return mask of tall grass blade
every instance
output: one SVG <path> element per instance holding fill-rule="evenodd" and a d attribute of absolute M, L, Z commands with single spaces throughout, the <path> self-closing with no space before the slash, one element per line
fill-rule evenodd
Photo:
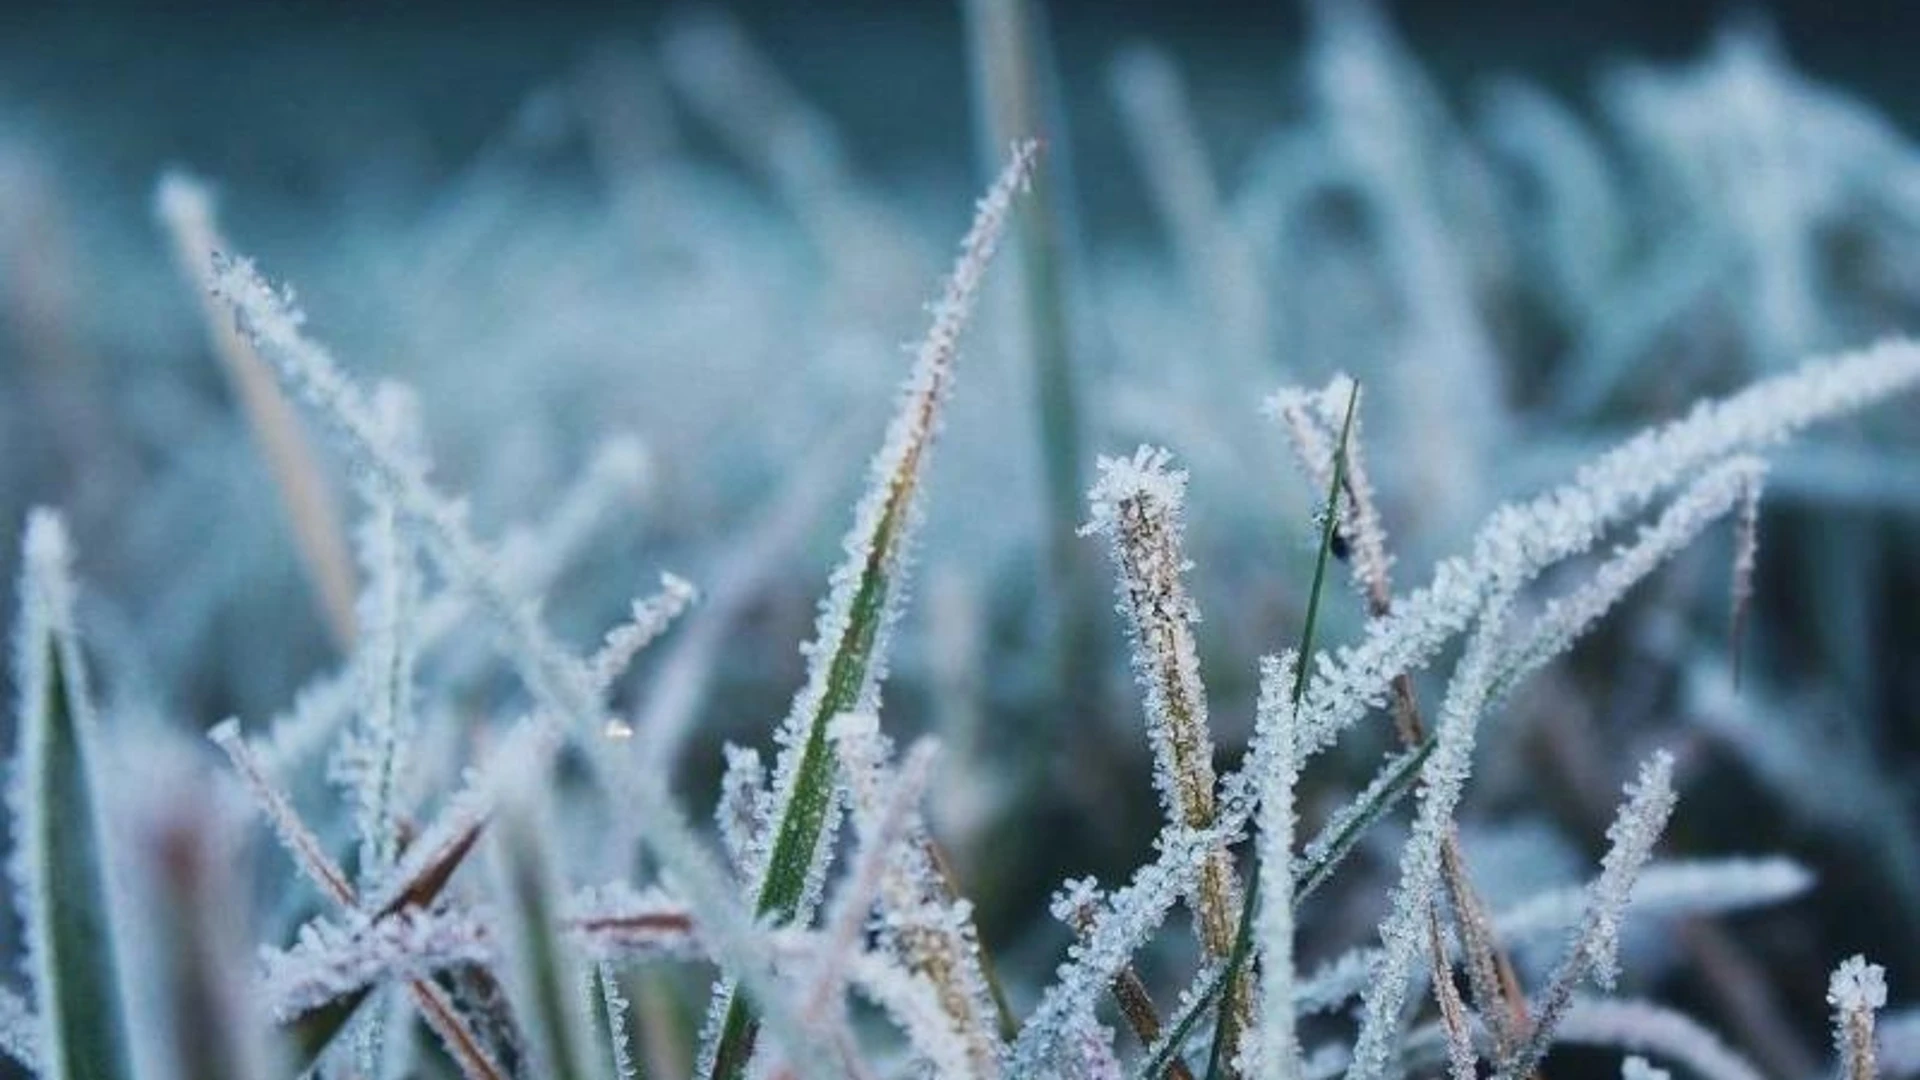
<path fill-rule="evenodd" d="M 1039 150 L 1036 142 L 1016 144 L 1011 160 L 981 203 L 923 339 L 899 409 L 871 469 L 872 480 L 845 545 L 849 559 L 837 569 L 818 624 L 809 677 L 780 733 L 782 749 L 774 780 L 778 820 L 771 824 L 772 843 L 764 858 L 754 905 L 757 916 L 776 923 L 796 922 L 817 900 L 838 801 L 827 731 L 830 720 L 844 711 L 874 712 L 885 664 L 885 639 L 904 592 L 900 578 L 918 517 L 917 506 L 922 474 L 951 384 L 960 337 L 1016 195 L 1027 185 Z M 716 1078 L 740 1076 L 750 1056 L 755 1026 L 748 1005 L 727 987 L 715 1004 L 724 1011 L 705 1073 Z"/>
<path fill-rule="evenodd" d="M 1304 693 L 1308 660 L 1313 654 L 1314 641 L 1330 558 L 1340 518 L 1340 495 L 1346 480 L 1349 444 L 1360 390 L 1356 382 L 1350 391 L 1334 459 L 1334 464 L 1320 523 L 1321 532 L 1295 670 L 1291 707 L 1297 711 Z M 1241 974 L 1251 947 L 1254 914 L 1258 909 L 1259 877 L 1256 873 L 1247 888 L 1232 949 L 1224 975 L 1221 1017 L 1209 1055 L 1207 1080 L 1213 1080 L 1222 1075 L 1223 1057 L 1230 1059 L 1232 1046 L 1237 1040 L 1235 1000 L 1242 991 Z M 1293 738 L 1291 730 L 1284 737 Z"/>
<path fill-rule="evenodd" d="M 61 520 L 50 511 L 36 510 L 29 516 L 23 550 L 22 612 L 16 647 L 16 684 L 21 695 L 18 720 L 21 744 L 16 793 L 16 880 L 24 894 L 30 964 L 43 1031 L 43 1076 L 56 1080 L 115 1080 L 132 1075 L 119 954 L 110 899 L 114 892 L 98 799 L 98 735 L 81 654 L 73 629 L 68 543 Z"/>
<path fill-rule="evenodd" d="M 588 989 L 588 1006 L 596 1042 L 606 1046 L 603 1074 L 613 1080 L 639 1080 L 641 1074 L 632 1039 L 630 1013 L 631 1005 L 621 988 L 616 974 L 610 964 L 601 961 L 592 967 Z"/>

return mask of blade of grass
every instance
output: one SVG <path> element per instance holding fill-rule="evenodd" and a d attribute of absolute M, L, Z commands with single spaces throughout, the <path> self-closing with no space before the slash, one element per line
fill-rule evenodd
<path fill-rule="evenodd" d="M 1321 535 L 1303 625 L 1294 682 L 1293 704 L 1297 709 L 1304 693 L 1328 567 L 1339 520 L 1339 499 L 1345 480 L 1348 449 L 1359 392 L 1356 382 L 1349 395 L 1321 523 Z M 1220 1019 L 1209 1055 L 1206 1080 L 1215 1080 L 1222 1075 L 1223 1055 L 1238 1038 L 1234 1005 L 1242 989 L 1241 973 L 1252 944 L 1253 913 L 1258 909 L 1259 876 L 1253 874 L 1246 889 L 1231 953 L 1224 972 Z"/>
<path fill-rule="evenodd" d="M 898 600 L 895 587 L 913 534 L 920 481 L 952 380 L 959 339 L 1017 193 L 1024 189 L 1033 171 L 1039 145 L 1028 141 L 1014 146 L 1012 159 L 977 208 L 976 217 L 942 293 L 901 402 L 872 470 L 875 483 L 862 501 L 846 546 L 851 559 L 835 572 L 833 590 L 823 608 L 815 655 L 827 661 L 816 665 L 783 732 L 800 743 L 799 753 L 784 784 L 784 798 L 755 899 L 755 915 L 773 923 L 794 922 L 817 890 L 818 871 L 837 800 L 827 729 L 832 718 L 844 712 L 875 710 L 885 634 Z M 708 1074 L 716 1079 L 741 1076 L 751 1053 L 756 1025 L 748 1005 L 729 985 L 722 988 L 726 1003 Z"/>
<path fill-rule="evenodd" d="M 614 1080 L 641 1080 L 639 1058 L 634 1049 L 631 1030 L 630 1005 L 610 964 L 600 961 L 589 971 L 588 1004 L 595 1042 L 604 1047 L 601 1072 Z"/>
<path fill-rule="evenodd" d="M 26 919 L 37 1012 L 43 1026 L 43 1076 L 59 1080 L 112 1080 L 132 1076 L 118 955 L 109 898 L 113 891 L 98 804 L 95 719 L 87 690 L 85 670 L 72 625 L 67 539 L 61 521 L 50 511 L 35 510 L 29 518 L 23 552 L 22 604 L 16 678 L 21 694 L 20 803 L 14 807 L 24 874 Z"/>

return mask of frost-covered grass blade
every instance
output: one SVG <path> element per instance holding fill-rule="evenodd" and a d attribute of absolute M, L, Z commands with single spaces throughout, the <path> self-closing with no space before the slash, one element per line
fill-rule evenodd
<path fill-rule="evenodd" d="M 119 1080 L 133 1075 L 112 898 L 116 896 L 100 804 L 100 746 L 81 653 L 73 628 L 68 543 L 63 523 L 49 510 L 32 513 L 25 533 L 21 617 L 16 646 L 16 681 L 21 696 L 18 720 L 21 743 L 14 810 L 17 832 L 16 879 L 22 888 L 36 1008 L 45 1035 L 41 1049 L 45 1076 L 58 1080 Z"/>
<path fill-rule="evenodd" d="M 849 560 L 837 569 L 819 621 L 808 682 L 781 731 L 782 749 L 775 776 L 776 820 L 765 825 L 772 837 L 753 902 L 757 915 L 776 923 L 795 922 L 815 900 L 838 801 L 826 728 L 833 717 L 848 711 L 874 712 L 885 664 L 885 639 L 905 588 L 901 576 L 917 520 L 921 479 L 951 383 L 960 337 L 1015 196 L 1026 184 L 1039 150 L 1036 143 L 1015 145 L 1012 158 L 982 201 L 941 297 L 884 444 L 871 469 L 871 481 L 845 545 Z M 707 1072 L 715 1078 L 739 1076 L 751 1052 L 754 1025 L 746 1003 L 730 990 L 723 990 L 724 1010 Z"/>
<path fill-rule="evenodd" d="M 1314 641 L 1329 563 L 1340 522 L 1341 495 L 1346 483 L 1350 440 L 1359 397 L 1358 383 L 1351 388 L 1336 448 L 1327 495 L 1320 522 L 1321 531 L 1293 681 L 1290 709 L 1297 711 L 1305 691 L 1308 658 L 1313 655 Z M 1231 1075 L 1231 1055 L 1239 1037 L 1236 1028 L 1235 997 L 1243 993 L 1241 974 L 1251 950 L 1255 913 L 1258 909 L 1259 878 L 1257 874 L 1247 888 L 1223 982 L 1221 1016 L 1209 1054 L 1207 1080 L 1215 1080 L 1224 1070 Z M 1287 759 L 1298 762 L 1301 750 L 1296 746 Z M 1291 725 L 1279 737 L 1295 739 Z"/>

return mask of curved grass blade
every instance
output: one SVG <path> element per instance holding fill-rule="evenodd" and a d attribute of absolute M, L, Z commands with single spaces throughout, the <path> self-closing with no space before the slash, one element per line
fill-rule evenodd
<path fill-rule="evenodd" d="M 109 869 L 97 799 L 97 736 L 81 653 L 74 635 L 67 538 L 57 515 L 38 509 L 30 515 L 23 547 L 22 612 L 17 641 L 17 685 L 21 688 L 19 788 L 15 807 L 31 968 L 43 1033 L 43 1076 L 56 1080 L 118 1080 L 132 1075 L 118 953 L 111 912 Z"/>
<path fill-rule="evenodd" d="M 920 481 L 951 383 L 960 335 L 1003 229 L 1015 194 L 1026 186 L 1039 150 L 1034 142 L 1016 144 L 1013 157 L 979 207 L 919 351 L 900 406 L 872 468 L 873 482 L 861 503 L 846 544 L 849 559 L 834 573 L 834 586 L 822 609 L 813 670 L 782 732 L 789 740 L 786 758 L 798 744 L 797 760 L 781 768 L 779 813 L 755 901 L 757 916 L 781 924 L 800 917 L 815 891 L 837 797 L 826 727 L 841 712 L 874 710 L 887 630 L 899 601 L 895 587 L 914 529 Z M 726 1003 L 708 1074 L 717 1079 L 741 1076 L 750 1055 L 756 1026 L 746 1001 L 725 986 Z"/>

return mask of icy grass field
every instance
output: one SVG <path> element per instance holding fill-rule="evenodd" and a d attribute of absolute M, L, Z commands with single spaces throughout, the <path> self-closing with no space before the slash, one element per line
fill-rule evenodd
<path fill-rule="evenodd" d="M 34 1074 L 65 1077 L 1040 1077 L 1696 1075 L 1711 1080 L 1920 1073 L 1920 1014 L 1903 1008 L 1920 965 L 1920 837 L 1914 799 L 1916 413 L 1920 155 L 1889 118 L 1800 74 L 1764 22 L 1733 23 L 1686 65 L 1615 63 L 1576 101 L 1508 77 L 1439 92 L 1382 11 L 1318 4 L 1256 138 L 1214 147 L 1183 56 L 1148 43 L 1115 52 L 1090 107 L 1066 112 L 1043 13 L 1015 0 L 971 0 L 954 85 L 900 90 L 971 119 L 983 193 L 967 225 L 958 176 L 900 193 L 867 174 L 836 123 L 727 15 L 697 11 L 553 71 L 457 177 L 412 200 L 377 156 L 327 179 L 339 219 L 302 232 L 191 159 L 153 176 L 150 221 L 131 232 L 90 211 L 88 151 L 21 104 L 0 132 L 0 499 L 15 587 L 12 986 L 0 992 L 0 1049 Z M 1118 135 L 1128 172 L 1078 168 L 1079 128 Z M 1083 207 L 1120 184 L 1143 213 L 1111 237 Z"/>

